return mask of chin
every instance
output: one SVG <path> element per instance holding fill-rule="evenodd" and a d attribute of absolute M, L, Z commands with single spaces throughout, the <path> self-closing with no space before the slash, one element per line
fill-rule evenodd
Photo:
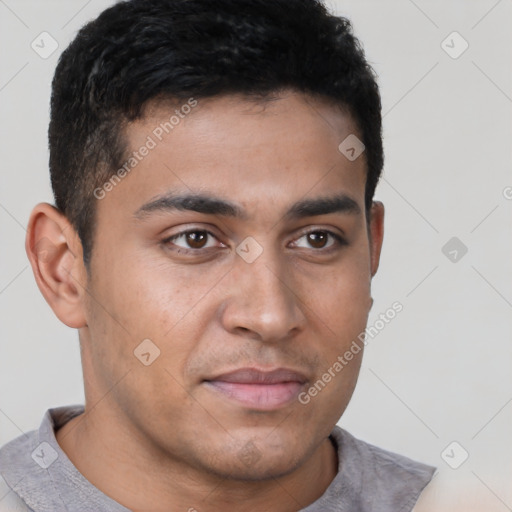
<path fill-rule="evenodd" d="M 263 455 L 259 460 L 249 465 L 238 460 L 227 462 L 226 467 L 229 470 L 223 474 L 223 478 L 234 481 L 259 482 L 282 478 L 296 470 L 300 463 L 296 458 L 289 457 L 286 461 L 281 457 L 277 458 L 273 456 L 267 457 Z"/>
<path fill-rule="evenodd" d="M 267 443 L 257 440 L 248 440 L 237 449 L 232 445 L 228 448 L 223 449 L 216 461 L 217 471 L 213 468 L 209 469 L 219 473 L 223 473 L 222 477 L 232 480 L 257 481 L 270 480 L 286 476 L 296 470 L 307 457 L 307 453 L 302 453 L 301 446 L 297 446 L 289 442 L 287 443 L 281 441 L 278 445 L 269 443 L 267 438 Z"/>

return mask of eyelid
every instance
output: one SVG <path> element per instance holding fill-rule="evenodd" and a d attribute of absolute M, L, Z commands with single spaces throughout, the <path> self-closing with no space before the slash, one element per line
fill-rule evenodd
<path fill-rule="evenodd" d="M 312 226 L 305 228 L 304 227 L 302 231 L 301 229 L 300 236 L 313 232 L 317 232 L 317 231 L 329 233 L 335 235 L 342 237 L 345 236 L 341 233 L 337 232 L 342 230 L 338 228 L 338 231 L 330 227 L 319 226 L 315 226 L 311 227 Z"/>
<path fill-rule="evenodd" d="M 168 236 L 163 240 L 163 242 L 167 242 L 175 239 L 187 234 L 197 232 L 202 232 L 206 233 L 211 236 L 217 240 L 221 243 L 218 236 L 210 230 L 205 228 L 188 228 L 186 229 L 178 232 Z"/>

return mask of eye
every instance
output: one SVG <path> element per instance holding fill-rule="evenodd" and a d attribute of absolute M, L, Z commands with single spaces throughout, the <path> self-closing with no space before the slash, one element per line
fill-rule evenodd
<path fill-rule="evenodd" d="M 206 230 L 194 229 L 181 232 L 174 235 L 163 240 L 163 244 L 176 246 L 179 253 L 181 248 L 186 250 L 184 251 L 196 251 L 213 247 L 215 247 L 214 240 L 217 240 L 214 234 Z"/>
<path fill-rule="evenodd" d="M 324 249 L 328 249 L 336 245 L 341 246 L 346 245 L 346 241 L 338 234 L 327 230 L 316 230 L 305 233 L 292 244 L 296 247 L 311 248 L 320 250 Z"/>

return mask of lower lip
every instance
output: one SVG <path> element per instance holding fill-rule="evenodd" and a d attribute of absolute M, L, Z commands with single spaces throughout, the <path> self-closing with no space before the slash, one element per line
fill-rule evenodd
<path fill-rule="evenodd" d="M 284 406 L 295 400 L 303 387 L 303 384 L 296 382 L 285 382 L 270 384 L 259 384 L 236 383 L 221 381 L 207 381 L 208 385 L 225 396 L 246 406 L 254 409 L 263 410 L 271 410 Z"/>

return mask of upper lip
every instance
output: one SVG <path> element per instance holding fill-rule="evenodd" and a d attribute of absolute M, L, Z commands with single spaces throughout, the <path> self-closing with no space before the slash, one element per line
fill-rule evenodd
<path fill-rule="evenodd" d="M 244 384 L 271 384 L 287 382 L 298 382 L 302 384 L 307 382 L 307 378 L 301 373 L 291 369 L 283 368 L 279 368 L 271 370 L 261 370 L 254 368 L 247 367 L 221 374 L 206 380 L 209 381 L 219 381 Z"/>

